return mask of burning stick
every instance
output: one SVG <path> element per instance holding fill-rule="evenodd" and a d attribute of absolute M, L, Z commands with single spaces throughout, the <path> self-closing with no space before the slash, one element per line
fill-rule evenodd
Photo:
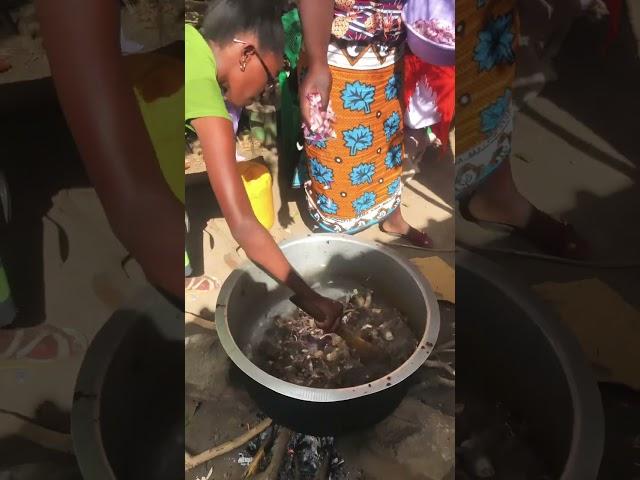
<path fill-rule="evenodd" d="M 317 473 L 315 478 L 319 480 L 324 480 L 328 478 L 329 478 L 329 473 L 330 459 L 329 452 L 326 452 L 325 456 Z"/>
<path fill-rule="evenodd" d="M 451 340 L 447 342 L 446 342 L 441 345 L 436 345 L 436 346 L 433 353 L 437 355 L 437 354 L 442 353 L 450 353 L 455 352 L 455 340 Z"/>
<path fill-rule="evenodd" d="M 258 451 L 254 456 L 250 464 L 245 472 L 243 476 L 243 480 L 245 480 L 253 477 L 258 471 L 259 466 L 261 461 L 264 457 L 266 452 L 268 441 L 264 441 L 260 447 Z"/>
<path fill-rule="evenodd" d="M 65 453 L 73 453 L 73 446 L 71 436 L 69 435 L 45 428 L 37 424 L 32 420 L 12 411 L 0 409 L 0 419 L 5 426 L 13 427 L 12 422 L 15 422 L 15 431 L 19 431 L 19 436 L 24 438 L 45 448 Z"/>
<path fill-rule="evenodd" d="M 205 451 L 195 456 L 191 456 L 185 452 L 185 471 L 190 470 L 202 464 L 219 456 L 230 452 L 245 444 L 268 428 L 272 423 L 272 419 L 266 419 L 242 435 L 233 440 L 229 441 Z"/>
<path fill-rule="evenodd" d="M 272 449 L 272 459 L 270 463 L 264 471 L 256 476 L 256 480 L 274 480 L 277 478 L 279 470 L 287 450 L 287 446 L 292 435 L 292 432 L 288 429 L 284 427 L 280 427 Z"/>
<path fill-rule="evenodd" d="M 436 378 L 438 382 L 439 383 L 444 386 L 448 387 L 455 388 L 455 380 L 448 379 L 438 375 Z"/>
<path fill-rule="evenodd" d="M 430 368 L 436 368 L 445 370 L 448 373 L 452 376 L 455 377 L 455 371 L 451 365 L 441 361 L 437 360 L 427 360 L 425 363 L 426 366 Z"/>

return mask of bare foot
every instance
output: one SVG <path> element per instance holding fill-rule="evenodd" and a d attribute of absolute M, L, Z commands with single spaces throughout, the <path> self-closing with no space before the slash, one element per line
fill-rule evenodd
<path fill-rule="evenodd" d="M 509 160 L 505 160 L 476 190 L 468 202 L 468 210 L 472 217 L 480 221 L 506 224 L 521 228 L 526 227 L 534 207 L 519 191 L 514 183 Z"/>
<path fill-rule="evenodd" d="M 80 333 L 70 329 L 57 327 L 50 325 L 41 325 L 36 327 L 20 329 L 12 329 L 0 330 L 0 361 L 7 360 L 27 360 L 43 362 L 74 356 L 87 349 L 87 341 Z"/>
<path fill-rule="evenodd" d="M 412 228 L 404 218 L 401 213 L 400 207 L 397 209 L 383 221 L 382 226 L 385 232 L 390 233 L 394 233 L 402 235 L 408 234 L 411 228 Z"/>
<path fill-rule="evenodd" d="M 201 275 L 203 276 L 185 278 L 185 291 L 212 291 L 216 289 L 220 288 L 220 282 L 216 278 L 206 275 Z"/>
<path fill-rule="evenodd" d="M 519 193 L 510 196 L 508 199 L 503 195 L 484 189 L 473 194 L 468 204 L 468 209 L 470 214 L 479 221 L 506 224 L 521 228 L 526 226 L 532 212 L 533 208 L 532 204 Z"/>

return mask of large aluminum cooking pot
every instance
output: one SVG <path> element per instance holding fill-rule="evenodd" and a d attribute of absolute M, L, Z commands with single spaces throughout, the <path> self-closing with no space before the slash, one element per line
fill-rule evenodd
<path fill-rule="evenodd" d="M 85 356 L 77 379 L 71 416 L 71 430 L 75 452 L 83 478 L 90 480 L 115 480 L 135 478 L 151 478 L 161 480 L 173 480 L 184 477 L 184 302 L 166 298 L 151 287 L 140 293 L 112 315 L 93 340 Z"/>
<path fill-rule="evenodd" d="M 334 434 L 370 425 L 390 414 L 404 396 L 408 384 L 407 380 L 425 361 L 431 352 L 438 336 L 440 320 L 437 300 L 428 282 L 418 270 L 406 260 L 388 248 L 362 241 L 350 236 L 334 234 L 316 234 L 282 243 L 282 250 L 295 269 L 324 294 L 337 298 L 356 288 L 371 288 L 374 292 L 389 301 L 406 314 L 411 327 L 419 340 L 418 348 L 406 362 L 387 376 L 370 383 L 349 388 L 327 389 L 305 387 L 292 384 L 270 375 L 253 364 L 244 353 L 247 346 L 259 342 L 274 315 L 287 313 L 296 309 L 288 300 L 291 293 L 251 263 L 246 264 L 232 273 L 222 287 L 216 311 L 216 327 L 223 347 L 237 368 L 236 372 L 245 380 L 249 392 L 261 408 L 277 422 L 288 426 L 296 431 L 319 435 Z"/>
<path fill-rule="evenodd" d="M 593 375 L 576 339 L 541 301 L 520 281 L 490 262 L 467 251 L 457 251 L 456 256 L 456 359 L 457 375 L 456 389 L 458 398 L 465 398 L 464 392 L 471 391 L 500 402 L 524 421 L 528 427 L 533 449 L 551 470 L 552 478 L 563 480 L 593 480 L 597 478 L 604 445 L 604 419 L 600 395 Z"/>

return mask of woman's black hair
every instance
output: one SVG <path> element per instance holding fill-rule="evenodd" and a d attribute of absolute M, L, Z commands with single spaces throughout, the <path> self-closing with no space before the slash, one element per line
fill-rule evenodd
<path fill-rule="evenodd" d="M 260 43 L 259 47 L 263 50 L 281 54 L 284 50 L 285 37 L 281 19 L 283 8 L 281 1 L 277 0 L 212 0 L 205 15 L 200 31 L 204 37 L 218 44 L 223 45 L 233 41 L 239 32 L 254 32 Z"/>

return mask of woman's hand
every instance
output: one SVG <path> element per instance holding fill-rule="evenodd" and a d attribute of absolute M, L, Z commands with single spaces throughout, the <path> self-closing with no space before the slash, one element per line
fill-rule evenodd
<path fill-rule="evenodd" d="M 331 32 L 331 27 L 334 16 L 334 0 L 299 0 L 299 8 L 302 25 L 304 45 L 309 67 L 300 87 L 300 104 L 303 121 L 310 127 L 310 110 L 307 99 L 308 94 L 319 93 L 322 99 L 321 107 L 324 112 L 327 108 L 332 82 L 331 74 L 327 62 L 327 55 Z"/>
<path fill-rule="evenodd" d="M 325 332 L 331 332 L 335 330 L 338 325 L 343 313 L 343 305 L 339 302 L 317 294 L 307 296 L 300 296 L 294 295 L 290 300 L 303 311 L 313 317 L 318 327 L 322 328 Z"/>
<path fill-rule="evenodd" d="M 318 63 L 312 65 L 308 70 L 302 82 L 299 95 L 301 112 L 303 120 L 308 127 L 311 123 L 311 116 L 308 96 L 316 93 L 320 94 L 322 100 L 321 105 L 322 111 L 326 111 L 328 105 L 332 82 L 332 77 L 327 63 Z"/>

